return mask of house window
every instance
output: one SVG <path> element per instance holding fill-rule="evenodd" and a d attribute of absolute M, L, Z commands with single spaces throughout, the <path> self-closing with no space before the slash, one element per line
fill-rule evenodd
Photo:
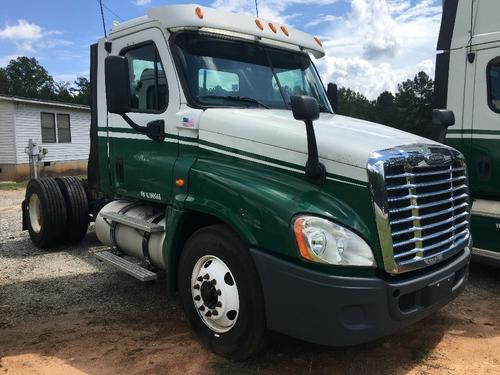
<path fill-rule="evenodd" d="M 59 114 L 43 112 L 41 114 L 41 123 L 42 143 L 70 143 L 71 139 L 70 114 Z M 57 128 L 57 135 L 56 132 L 56 126 Z"/>
<path fill-rule="evenodd" d="M 168 90 L 165 72 L 157 50 L 154 44 L 149 43 L 131 49 L 127 49 L 124 55 L 128 60 L 129 66 L 131 98 L 131 108 L 138 112 L 163 112 L 166 108 L 168 104 Z"/>
<path fill-rule="evenodd" d="M 496 58 L 490 61 L 487 68 L 488 104 L 493 111 L 500 113 L 500 57 L 496 57 Z"/>
<path fill-rule="evenodd" d="M 69 114 L 57 114 L 57 131 L 58 143 L 70 143 L 71 141 L 70 121 L 70 117 Z"/>
<path fill-rule="evenodd" d="M 41 115 L 41 123 L 42 139 L 42 143 L 56 143 L 55 120 L 54 113 L 46 113 L 42 112 Z"/>

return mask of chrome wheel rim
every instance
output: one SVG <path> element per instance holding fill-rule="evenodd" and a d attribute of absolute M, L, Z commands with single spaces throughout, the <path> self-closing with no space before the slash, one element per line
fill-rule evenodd
<path fill-rule="evenodd" d="M 229 331 L 236 323 L 239 313 L 240 307 L 238 289 L 234 278 L 228 266 L 218 257 L 211 255 L 207 255 L 200 258 L 195 265 L 192 272 L 191 281 L 191 292 L 194 305 L 201 319 L 208 328 L 217 333 L 223 333 Z"/>
<path fill-rule="evenodd" d="M 35 233 L 39 233 L 41 229 L 43 223 L 42 214 L 42 207 L 41 202 L 37 194 L 33 193 L 30 197 L 28 205 L 30 223 L 32 229 Z"/>

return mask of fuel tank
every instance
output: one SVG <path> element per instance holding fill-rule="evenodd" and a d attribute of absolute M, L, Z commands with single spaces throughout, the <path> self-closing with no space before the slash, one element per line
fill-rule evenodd
<path fill-rule="evenodd" d="M 151 222 L 164 225 L 165 223 L 164 209 L 125 200 L 116 200 L 109 203 L 101 209 L 96 219 L 95 224 L 96 234 L 100 242 L 111 247 L 116 245 L 124 254 L 140 259 L 144 259 L 143 245 L 146 232 L 120 223 L 116 223 L 115 234 L 115 244 L 113 244 L 111 232 L 112 232 L 112 226 L 110 221 L 102 216 L 103 213 L 119 213 L 136 220 Z M 165 231 L 152 233 L 149 239 L 147 247 L 149 252 L 149 256 L 153 265 L 160 269 L 165 269 L 165 265 L 163 255 L 163 246 L 166 236 Z"/>

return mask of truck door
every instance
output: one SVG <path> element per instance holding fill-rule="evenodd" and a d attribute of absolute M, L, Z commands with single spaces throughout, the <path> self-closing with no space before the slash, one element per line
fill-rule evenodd
<path fill-rule="evenodd" d="M 500 44 L 494 47 L 478 50 L 476 57 L 476 63 L 472 131 L 469 167 L 470 184 L 474 196 L 493 199 L 500 198 Z"/>
<path fill-rule="evenodd" d="M 165 203 L 169 203 L 172 190 L 172 169 L 178 154 L 178 139 L 171 134 L 177 134 L 175 113 L 179 110 L 179 94 L 172 61 L 163 32 L 156 27 L 129 34 L 113 40 L 111 55 L 121 55 L 127 57 L 129 64 L 131 105 L 132 111 L 127 114 L 136 123 L 143 126 L 152 121 L 163 120 L 167 136 L 164 141 L 155 141 L 131 128 L 119 115 L 108 113 L 108 125 L 111 180 L 115 192 L 120 195 Z"/>

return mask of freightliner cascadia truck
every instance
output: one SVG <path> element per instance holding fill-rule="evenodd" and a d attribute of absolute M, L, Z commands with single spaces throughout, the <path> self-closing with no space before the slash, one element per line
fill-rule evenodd
<path fill-rule="evenodd" d="M 109 37 L 91 46 L 91 71 L 92 99 L 88 180 L 81 182 L 72 177 L 42 178 L 30 181 L 23 206 L 24 224 L 36 246 L 47 248 L 80 240 L 85 234 L 89 220 L 95 220 L 96 237 L 109 248 L 95 252 L 97 258 L 145 282 L 164 276 L 170 293 L 177 292 L 192 328 L 213 351 L 236 359 L 245 359 L 260 348 L 270 330 L 314 343 L 333 346 L 353 345 L 385 336 L 421 319 L 447 304 L 463 290 L 468 274 L 470 251 L 468 179 L 463 155 L 451 147 L 395 129 L 334 114 L 336 95 L 334 84 L 325 89 L 310 56 L 321 58 L 325 54 L 320 39 L 278 23 L 194 5 L 177 5 L 150 9 L 146 16 L 114 25 Z M 446 123 L 446 110 L 436 114 Z"/>
<path fill-rule="evenodd" d="M 438 51 L 435 78 L 436 82 L 434 107 L 439 108 L 446 108 L 453 111 L 456 121 L 447 131 L 445 143 L 461 151 L 465 157 L 469 170 L 471 202 L 471 229 L 474 240 L 473 257 L 500 266 L 500 16 L 500 3 L 496 0 L 445 0 L 443 8 L 443 15 L 438 45 Z"/>

